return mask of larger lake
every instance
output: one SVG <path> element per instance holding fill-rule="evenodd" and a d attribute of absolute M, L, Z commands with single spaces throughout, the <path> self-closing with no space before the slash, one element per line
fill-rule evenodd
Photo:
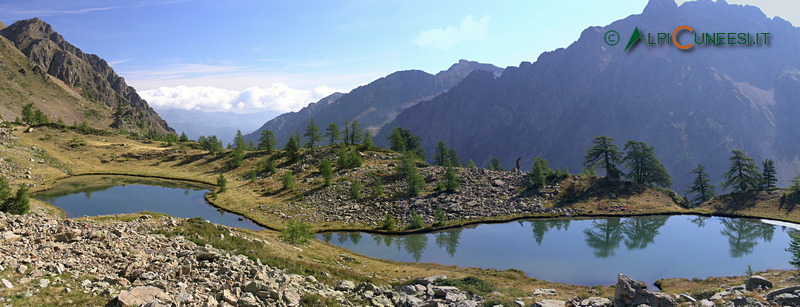
<path fill-rule="evenodd" d="M 135 213 L 143 211 L 158 212 L 184 218 L 200 217 L 214 223 L 228 226 L 252 229 L 263 229 L 263 228 L 239 215 L 223 211 L 211 205 L 205 200 L 204 196 L 211 187 L 187 182 L 125 176 L 77 176 L 58 181 L 52 189 L 34 194 L 33 197 L 40 199 L 60 208 L 66 213 L 67 217 L 75 217 Z"/>
<path fill-rule="evenodd" d="M 537 279 L 581 285 L 614 284 L 618 273 L 623 273 L 635 279 L 651 283 L 660 278 L 675 277 L 684 278 L 743 275 L 750 264 L 753 270 L 776 269 L 790 269 L 789 253 L 784 250 L 789 245 L 791 228 L 771 225 L 758 220 L 691 216 L 657 216 L 653 217 L 611 218 L 572 220 L 535 220 L 483 225 L 434 233 L 393 236 L 358 233 L 328 233 L 317 235 L 320 239 L 368 256 L 404 262 L 428 262 L 452 265 L 499 269 L 516 268 Z"/>

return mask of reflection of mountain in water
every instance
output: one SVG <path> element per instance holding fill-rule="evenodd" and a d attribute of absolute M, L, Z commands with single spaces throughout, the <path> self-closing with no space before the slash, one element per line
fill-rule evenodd
<path fill-rule="evenodd" d="M 152 178 L 124 176 L 78 176 L 60 180 L 52 187 L 54 188 L 32 195 L 36 198 L 52 204 L 57 198 L 77 193 L 84 193 L 87 199 L 91 198 L 92 193 L 107 190 L 117 186 L 136 185 L 158 186 L 169 188 L 185 189 L 184 194 L 188 196 L 189 190 L 202 190 L 207 189 L 199 185 L 185 182 Z"/>
<path fill-rule="evenodd" d="M 775 228 L 774 226 L 755 221 L 739 219 L 734 219 L 722 218 L 721 222 L 725 228 L 720 232 L 727 237 L 730 245 L 730 256 L 736 258 L 752 253 L 754 248 L 758 243 L 759 238 L 766 242 L 770 242 L 773 237 Z"/>

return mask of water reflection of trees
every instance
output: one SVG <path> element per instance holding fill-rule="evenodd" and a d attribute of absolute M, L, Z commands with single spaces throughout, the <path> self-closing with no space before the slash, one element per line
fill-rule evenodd
<path fill-rule="evenodd" d="M 462 231 L 462 229 L 456 229 L 458 230 L 453 230 L 441 232 L 435 235 L 435 240 L 438 247 L 445 249 L 449 256 L 453 257 L 456 253 Z"/>
<path fill-rule="evenodd" d="M 553 229 L 562 230 L 568 230 L 571 220 L 540 220 L 538 221 L 529 221 L 531 226 L 534 238 L 538 245 L 541 245 L 545 235 L 549 230 Z"/>
<path fill-rule="evenodd" d="M 595 256 L 602 258 L 606 258 L 614 254 L 614 250 L 618 247 L 620 243 L 624 238 L 622 230 L 622 224 L 620 218 L 611 218 L 607 219 L 594 220 L 592 223 L 592 228 L 585 229 L 584 232 L 586 239 L 585 240 L 588 246 L 594 249 Z"/>
<path fill-rule="evenodd" d="M 646 248 L 648 244 L 654 242 L 654 238 L 659 234 L 659 229 L 666 224 L 668 217 L 642 217 L 627 219 L 622 223 L 622 231 L 627 237 L 625 244 L 629 250 Z"/>
<path fill-rule="evenodd" d="M 758 243 L 758 239 L 761 239 L 765 242 L 770 242 L 773 237 L 775 228 L 771 225 L 762 223 L 758 221 L 739 219 L 734 219 L 722 218 L 721 222 L 724 227 L 721 233 L 728 237 L 730 248 L 730 256 L 736 258 L 752 253 L 754 248 Z"/>
<path fill-rule="evenodd" d="M 408 253 L 414 258 L 416 262 L 419 262 L 424 251 L 427 246 L 428 242 L 428 237 L 424 234 L 412 234 L 401 237 L 403 238 L 403 245 Z"/>
<path fill-rule="evenodd" d="M 594 250 L 595 256 L 602 258 L 606 258 L 613 255 L 615 251 L 624 239 L 625 245 L 629 250 L 646 248 L 649 244 L 654 242 L 655 238 L 659 233 L 659 229 L 666 224 L 668 217 L 639 217 L 626 219 L 614 218 L 593 220 L 591 228 L 584 230 L 586 244 Z"/>

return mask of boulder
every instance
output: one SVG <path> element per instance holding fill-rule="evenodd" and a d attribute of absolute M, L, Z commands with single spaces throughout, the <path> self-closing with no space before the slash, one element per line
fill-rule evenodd
<path fill-rule="evenodd" d="M 772 282 L 761 276 L 757 275 L 754 275 L 749 277 L 746 281 L 745 286 L 746 291 L 755 291 L 771 289 L 773 286 Z"/>
<path fill-rule="evenodd" d="M 414 281 L 418 284 L 425 285 L 432 284 L 436 281 L 442 279 L 447 279 L 447 276 L 443 275 L 433 275 L 435 276 L 431 276 L 423 278 L 419 278 Z"/>
<path fill-rule="evenodd" d="M 784 288 L 772 291 L 766 294 L 766 298 L 768 301 L 776 303 L 782 306 L 800 306 L 800 286 L 794 286 L 792 287 Z"/>
<path fill-rule="evenodd" d="M 160 303 L 158 304 L 168 303 L 171 301 L 170 297 L 161 289 L 150 286 L 141 286 L 132 288 L 129 290 L 125 290 L 121 291 L 112 304 L 114 306 L 138 306 L 153 303 Z"/>
<path fill-rule="evenodd" d="M 613 306 L 611 300 L 607 299 L 608 298 L 596 297 L 591 297 L 586 299 L 585 299 L 580 302 L 580 306 L 585 307 L 609 307 Z"/>
<path fill-rule="evenodd" d="M 760 307 L 765 306 L 757 300 L 753 298 L 749 297 L 737 297 L 732 300 L 733 306 L 736 307 Z"/>
<path fill-rule="evenodd" d="M 666 294 L 659 292 L 655 292 L 647 290 L 647 286 L 643 283 L 634 280 L 622 274 L 618 274 L 618 282 L 616 285 L 614 306 L 621 307 L 645 305 L 652 307 L 677 307 L 678 305 L 672 297 Z"/>
<path fill-rule="evenodd" d="M 533 307 L 563 307 L 566 305 L 566 301 L 558 300 L 543 300 L 532 304 Z"/>
<path fill-rule="evenodd" d="M 335 288 L 336 290 L 341 291 L 350 291 L 354 290 L 356 286 L 354 283 L 354 282 L 348 280 L 344 280 L 340 282 L 339 282 Z"/>

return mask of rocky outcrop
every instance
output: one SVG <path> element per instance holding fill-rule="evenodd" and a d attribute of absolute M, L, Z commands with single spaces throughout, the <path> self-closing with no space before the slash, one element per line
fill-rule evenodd
<path fill-rule="evenodd" d="M 773 302 L 781 306 L 800 306 L 800 286 L 795 286 L 776 290 L 770 292 L 766 295 L 766 299 L 771 302 Z"/>
<path fill-rule="evenodd" d="M 0 270 L 13 269 L 21 278 L 0 280 L 0 288 L 26 289 L 26 295 L 39 295 L 44 288 L 51 287 L 50 278 L 61 284 L 66 279 L 81 278 L 78 282 L 83 291 L 92 295 L 108 297 L 110 306 L 299 306 L 304 296 L 311 295 L 326 298 L 344 306 L 362 305 L 383 306 L 478 306 L 482 299 L 453 287 L 439 286 L 433 283 L 441 277 L 431 277 L 410 285 L 399 287 L 342 281 L 335 287 L 319 282 L 315 277 L 291 274 L 240 255 L 234 255 L 207 245 L 199 246 L 181 236 L 168 237 L 154 232 L 168 230 L 182 221 L 175 218 L 151 218 L 147 216 L 128 222 L 109 222 L 99 223 L 53 218 L 34 214 L 18 216 L 0 213 L 0 261 Z M 232 231 L 230 236 L 239 236 L 256 244 L 266 244 L 256 238 L 244 237 Z M 63 291 L 75 291 L 68 288 Z"/>
<path fill-rule="evenodd" d="M 637 306 L 644 305 L 652 307 L 677 307 L 678 305 L 676 301 L 669 295 L 659 292 L 655 292 L 647 290 L 647 286 L 643 283 L 632 279 L 622 274 L 619 274 L 615 290 L 614 302 L 614 306 L 620 307 Z"/>
<path fill-rule="evenodd" d="M 753 275 L 748 278 L 745 283 L 745 287 L 746 291 L 759 291 L 771 289 L 773 286 L 772 282 L 765 278 L 757 275 Z"/>
<path fill-rule="evenodd" d="M 579 214 L 576 208 L 555 208 L 542 206 L 546 200 L 555 198 L 561 191 L 558 185 L 547 186 L 539 193 L 526 192 L 527 175 L 513 172 L 463 168 L 457 169 L 457 176 L 464 181 L 456 193 L 435 193 L 417 197 L 405 197 L 406 183 L 388 174 L 374 175 L 385 172 L 385 168 L 366 166 L 355 169 L 341 171 L 334 176 L 349 179 L 335 182 L 332 186 L 304 191 L 304 199 L 279 207 L 264 205 L 259 208 L 265 212 L 289 219 L 298 219 L 322 222 L 339 221 L 376 226 L 380 225 L 388 214 L 403 222 L 409 221 L 412 213 L 416 213 L 428 224 L 434 224 L 436 208 L 442 208 L 448 220 L 468 219 L 527 214 L 550 214 L 556 216 L 573 216 Z M 433 190 L 443 177 L 444 171 L 442 167 L 429 166 L 420 168 L 420 175 L 425 178 L 427 190 Z M 320 149 L 315 152 L 308 153 L 298 165 L 311 167 L 315 161 L 320 161 L 323 157 Z M 357 179 L 363 187 L 363 198 L 353 199 L 349 194 L 350 184 Z M 396 153 L 369 152 L 365 158 L 372 160 L 390 160 L 396 158 Z M 383 196 L 373 196 L 370 190 L 376 180 L 382 180 L 384 187 Z"/>
<path fill-rule="evenodd" d="M 106 61 L 93 54 L 87 54 L 68 42 L 48 24 L 38 18 L 18 21 L 1 30 L 0 34 L 9 40 L 36 65 L 35 70 L 54 76 L 68 85 L 74 87 L 87 99 L 95 103 L 102 103 L 105 107 L 114 109 L 114 119 L 113 128 L 123 128 L 130 131 L 139 131 L 146 132 L 151 129 L 158 133 L 174 132 L 168 125 L 136 92 L 133 88 L 127 85 L 124 79 L 116 74 Z"/>

